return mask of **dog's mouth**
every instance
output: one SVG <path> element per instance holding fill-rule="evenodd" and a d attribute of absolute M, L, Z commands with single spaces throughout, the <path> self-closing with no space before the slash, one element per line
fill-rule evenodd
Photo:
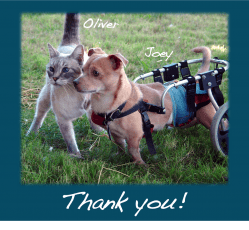
<path fill-rule="evenodd" d="M 78 92 L 83 93 L 94 93 L 98 91 L 94 90 L 79 90 L 77 89 Z"/>

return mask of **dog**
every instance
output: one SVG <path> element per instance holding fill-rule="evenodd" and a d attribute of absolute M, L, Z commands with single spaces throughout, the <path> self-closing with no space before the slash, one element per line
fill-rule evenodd
<path fill-rule="evenodd" d="M 86 113 L 88 115 L 91 126 L 94 130 L 101 131 L 100 127 L 91 122 L 90 116 L 91 112 L 90 103 L 90 94 L 81 94 L 76 91 L 73 85 L 73 80 L 79 77 L 82 73 L 82 68 L 88 57 L 86 52 L 84 52 L 84 47 L 80 44 L 79 35 L 79 22 L 80 18 L 79 14 L 66 14 L 64 28 L 64 32 L 62 40 L 58 50 L 52 47 L 49 43 L 48 46 L 50 56 L 50 60 L 46 67 L 46 83 L 42 89 L 37 100 L 35 116 L 29 130 L 26 135 L 29 135 L 30 131 L 37 133 L 43 122 L 48 111 L 52 108 L 61 132 L 67 146 L 68 151 L 71 156 L 81 157 L 81 155 L 77 145 L 72 121 Z"/>
<path fill-rule="evenodd" d="M 78 92 L 85 94 L 91 94 L 91 104 L 93 112 L 92 117 L 93 123 L 95 119 L 93 115 L 100 114 L 111 114 L 116 112 L 120 105 L 125 105 L 122 109 L 123 114 L 138 104 L 142 100 L 147 101 L 154 105 L 161 106 L 161 97 L 165 89 L 161 83 L 140 84 L 134 83 L 125 75 L 124 67 L 128 64 L 128 60 L 120 53 L 112 55 L 107 55 L 101 48 L 89 49 L 88 54 L 89 58 L 83 68 L 83 74 L 73 82 Z M 140 112 L 137 109 L 128 115 L 109 122 L 108 124 L 100 123 L 101 127 L 109 130 L 115 142 L 119 147 L 119 152 L 125 148 L 125 142 L 127 142 L 129 152 L 132 156 L 135 163 L 140 164 L 145 164 L 140 154 L 139 145 L 144 134 L 142 121 Z M 150 120 L 154 127 L 154 131 L 161 130 L 167 125 L 173 125 L 175 121 L 174 110 L 174 103 L 171 95 L 168 92 L 165 97 L 165 101 L 166 114 L 159 114 L 151 112 L 147 112 Z M 212 119 L 215 113 L 215 110 L 210 102 L 205 100 L 204 105 L 196 113 L 196 117 L 192 124 L 198 122 L 202 123 L 205 127 L 210 128 Z M 211 51 L 206 47 L 198 47 L 192 50 L 197 53 L 199 52 L 203 53 L 203 63 L 198 73 L 208 71 L 210 63 Z"/>

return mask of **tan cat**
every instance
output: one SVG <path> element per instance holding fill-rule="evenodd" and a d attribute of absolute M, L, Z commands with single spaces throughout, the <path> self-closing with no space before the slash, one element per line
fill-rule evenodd
<path fill-rule="evenodd" d="M 84 52 L 84 48 L 79 42 L 79 14 L 66 14 L 64 29 L 64 33 L 61 44 L 59 45 L 58 50 L 54 49 L 50 44 L 48 44 L 50 60 L 46 67 L 46 83 L 39 95 L 37 102 L 35 116 L 30 128 L 27 133 L 27 135 L 32 131 L 37 132 L 41 126 L 48 111 L 52 108 L 61 132 L 66 143 L 68 151 L 74 156 L 80 157 L 80 153 L 76 141 L 72 121 L 86 113 L 89 118 L 90 116 L 90 95 L 77 92 L 73 85 L 73 80 L 79 77 L 82 73 L 83 64 L 87 61 L 88 55 Z M 101 128 L 96 125 L 89 119 L 92 127 L 97 130 Z"/>

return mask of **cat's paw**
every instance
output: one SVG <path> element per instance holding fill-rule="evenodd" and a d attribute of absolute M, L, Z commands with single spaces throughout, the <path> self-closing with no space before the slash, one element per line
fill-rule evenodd
<path fill-rule="evenodd" d="M 79 159 L 83 159 L 84 161 L 84 159 L 83 155 L 79 152 L 75 153 L 70 153 L 69 156 L 73 158 Z"/>

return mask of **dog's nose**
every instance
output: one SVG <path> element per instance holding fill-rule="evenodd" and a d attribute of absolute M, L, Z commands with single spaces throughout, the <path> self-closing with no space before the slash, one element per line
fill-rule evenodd
<path fill-rule="evenodd" d="M 58 77 L 53 77 L 53 80 L 56 82 L 58 79 Z"/>
<path fill-rule="evenodd" d="M 73 83 L 76 87 L 79 83 L 79 80 L 77 79 L 76 78 L 73 82 Z"/>

